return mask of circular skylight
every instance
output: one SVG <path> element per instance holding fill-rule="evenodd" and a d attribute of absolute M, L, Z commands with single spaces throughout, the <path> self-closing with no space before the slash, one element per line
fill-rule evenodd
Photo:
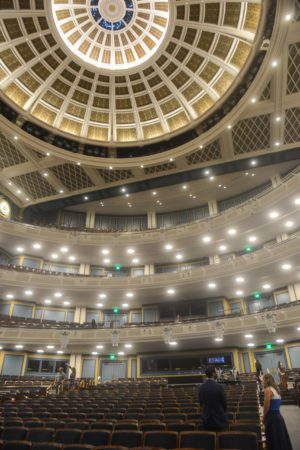
<path fill-rule="evenodd" d="M 146 1 L 140 0 L 84 0 L 80 1 L 72 0 L 52 0 L 52 8 L 54 20 L 59 33 L 66 45 L 76 56 L 97 67 L 112 70 L 118 70 L 135 67 L 146 61 L 156 53 L 164 38 L 168 27 L 170 6 L 168 0 L 150 0 Z"/>

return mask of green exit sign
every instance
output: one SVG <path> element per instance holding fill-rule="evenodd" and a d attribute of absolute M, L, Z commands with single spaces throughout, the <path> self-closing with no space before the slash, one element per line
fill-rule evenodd
<path fill-rule="evenodd" d="M 122 266 L 119 264 L 115 264 L 114 268 L 115 266 L 115 270 L 120 271 Z"/>
<path fill-rule="evenodd" d="M 109 360 L 115 360 L 116 358 L 115 354 L 111 354 L 109 358 L 111 359 Z"/>
<path fill-rule="evenodd" d="M 119 310 L 116 306 L 113 310 L 114 315 L 115 314 L 118 314 Z"/>
<path fill-rule="evenodd" d="M 271 343 L 267 343 L 266 342 L 265 347 L 267 350 L 272 350 L 273 348 L 273 344 Z"/>

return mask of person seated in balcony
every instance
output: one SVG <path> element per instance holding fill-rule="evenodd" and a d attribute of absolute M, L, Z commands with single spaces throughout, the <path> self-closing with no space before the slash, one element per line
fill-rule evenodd
<path fill-rule="evenodd" d="M 280 381 L 279 385 L 283 388 L 286 389 L 288 388 L 287 381 L 286 371 L 281 361 L 279 361 L 278 364 L 278 368 L 277 370 Z"/>

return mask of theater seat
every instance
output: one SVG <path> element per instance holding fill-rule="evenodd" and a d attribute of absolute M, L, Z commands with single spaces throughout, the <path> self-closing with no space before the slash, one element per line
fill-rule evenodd
<path fill-rule="evenodd" d="M 56 430 L 55 437 L 55 442 L 63 444 L 68 444 L 79 443 L 80 441 L 81 436 L 81 432 L 80 430 L 70 429 L 64 428 L 66 429 L 60 429 Z"/>
<path fill-rule="evenodd" d="M 49 442 L 53 441 L 55 432 L 56 431 L 52 428 L 33 428 L 28 430 L 27 439 L 32 442 Z"/>
<path fill-rule="evenodd" d="M 6 427 L 3 429 L 2 438 L 4 441 L 13 440 L 17 440 L 22 441 L 20 440 L 25 440 L 28 432 L 28 429 L 24 427 Z"/>
<path fill-rule="evenodd" d="M 86 444 L 94 445 L 95 446 L 104 445 L 108 445 L 110 437 L 110 431 L 106 430 L 88 430 L 82 432 L 81 441 L 81 443 Z"/>
<path fill-rule="evenodd" d="M 248 432 L 228 431 L 230 432 L 222 432 L 218 434 L 219 442 L 219 449 L 222 450 L 229 449 L 250 450 L 258 450 L 258 441 L 256 433 Z"/>
<path fill-rule="evenodd" d="M 189 448 L 211 450 L 215 450 L 216 446 L 216 433 L 205 431 L 194 431 L 190 432 L 184 432 L 180 433 L 180 448 Z"/>
<path fill-rule="evenodd" d="M 123 430 L 121 431 L 115 431 L 112 433 L 111 442 L 112 445 L 123 445 L 129 448 L 141 446 L 142 444 L 143 433 L 141 431 Z"/>
<path fill-rule="evenodd" d="M 178 433 L 173 431 L 148 431 L 150 432 L 145 432 L 144 437 L 144 446 L 151 447 L 158 447 L 167 449 L 171 449 L 177 447 L 177 445 Z"/>
<path fill-rule="evenodd" d="M 4 450 L 30 450 L 31 448 L 31 442 L 25 441 L 12 440 L 12 441 L 3 442 L 1 446 L 1 449 Z"/>

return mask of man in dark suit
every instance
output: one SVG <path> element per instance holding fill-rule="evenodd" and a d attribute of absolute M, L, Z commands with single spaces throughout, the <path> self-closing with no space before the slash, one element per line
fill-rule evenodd
<path fill-rule="evenodd" d="M 199 388 L 199 397 L 200 405 L 202 408 L 202 413 L 204 428 L 209 431 L 226 431 L 228 428 L 228 421 L 226 415 L 226 411 L 227 407 L 224 389 L 222 385 L 216 382 L 217 375 L 215 367 L 209 366 L 205 372 L 207 379 Z"/>

